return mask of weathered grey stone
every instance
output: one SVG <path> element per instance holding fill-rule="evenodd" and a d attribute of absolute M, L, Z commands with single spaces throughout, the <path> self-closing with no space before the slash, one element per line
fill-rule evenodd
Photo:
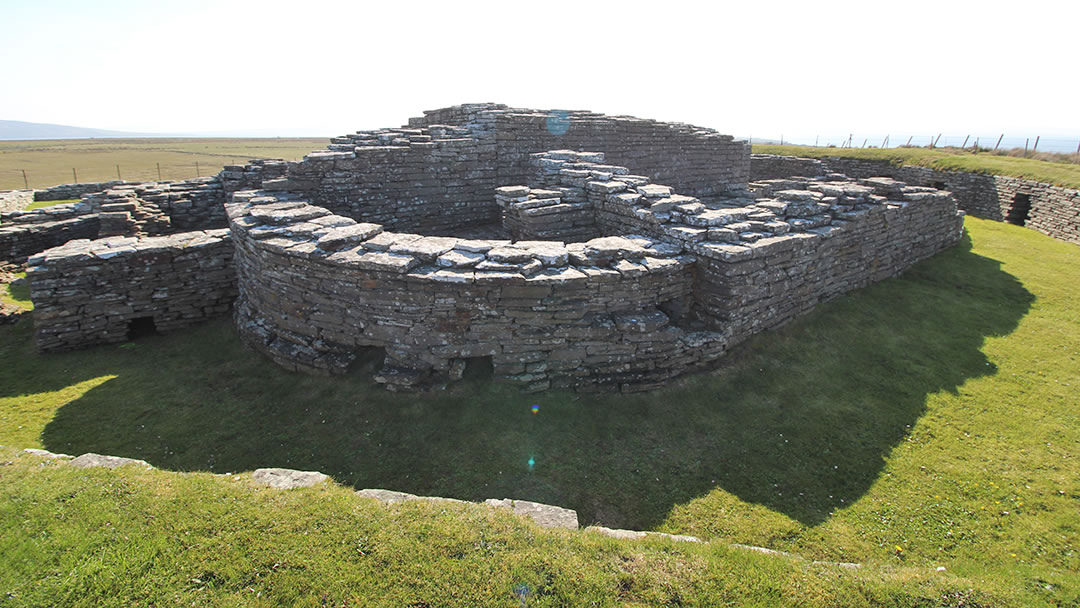
<path fill-rule="evenodd" d="M 312 471 L 303 471 L 281 468 L 262 468 L 254 471 L 252 477 L 256 483 L 278 489 L 290 489 L 311 487 L 329 479 L 328 475 Z"/>
<path fill-rule="evenodd" d="M 592 532 L 615 538 L 627 540 L 638 540 L 646 538 L 662 538 L 678 542 L 702 543 L 699 538 L 688 535 L 678 535 L 656 532 L 615 529 L 599 526 L 590 526 L 584 529 L 587 532 Z"/>
<path fill-rule="evenodd" d="M 512 510 L 515 514 L 529 517 L 536 523 L 542 527 L 549 528 L 578 529 L 578 520 L 576 512 L 572 510 L 528 501 L 508 499 L 486 499 L 485 504 L 500 508 L 506 508 Z"/>
<path fill-rule="evenodd" d="M 69 461 L 70 465 L 81 468 L 104 467 L 110 469 L 128 465 L 134 465 L 149 469 L 153 468 L 150 464 L 143 460 L 135 459 L 91 453 L 85 453 Z"/>
<path fill-rule="evenodd" d="M 45 458 L 67 460 L 73 459 L 75 457 L 61 453 L 55 453 L 41 449 L 29 448 L 22 450 L 26 453 Z"/>

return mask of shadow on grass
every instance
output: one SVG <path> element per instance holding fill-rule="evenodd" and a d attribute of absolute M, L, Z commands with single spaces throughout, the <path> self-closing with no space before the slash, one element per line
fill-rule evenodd
<path fill-rule="evenodd" d="M 324 471 L 341 483 L 476 500 L 510 496 L 576 508 L 583 522 L 644 529 L 658 525 L 673 507 L 720 488 L 810 525 L 824 521 L 832 510 L 861 497 L 880 474 L 885 457 L 923 413 L 928 393 L 954 390 L 966 380 L 997 372 L 979 350 L 986 337 L 1009 334 L 1030 307 L 1034 297 L 996 261 L 975 254 L 967 237 L 960 246 L 913 267 L 903 276 L 832 301 L 781 330 L 760 335 L 730 356 L 722 369 L 680 381 L 662 391 L 633 395 L 520 394 L 500 384 L 473 381 L 439 394 L 393 395 L 370 382 L 370 369 L 340 378 L 316 378 L 284 372 L 241 346 L 227 318 L 176 335 L 151 337 L 128 345 L 46 357 L 31 354 L 26 326 L 14 333 L 23 346 L 0 347 L 1 397 L 56 390 L 79 380 L 106 374 L 118 376 L 58 409 L 42 432 L 47 449 L 75 454 L 90 451 L 145 459 L 164 469 L 226 472 L 273 466 Z"/>

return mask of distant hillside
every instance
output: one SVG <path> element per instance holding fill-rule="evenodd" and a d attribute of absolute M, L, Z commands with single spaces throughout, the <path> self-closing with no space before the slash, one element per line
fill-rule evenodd
<path fill-rule="evenodd" d="M 0 120 L 0 140 L 55 139 L 89 138 L 96 137 L 145 136 L 152 134 L 130 132 L 126 132 L 61 125 L 7 120 Z"/>

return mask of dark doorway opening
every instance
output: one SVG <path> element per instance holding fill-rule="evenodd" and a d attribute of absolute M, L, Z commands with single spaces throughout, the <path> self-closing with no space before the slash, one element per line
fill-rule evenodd
<path fill-rule="evenodd" d="M 1013 202 L 1007 213 L 1006 220 L 1008 223 L 1020 226 L 1024 226 L 1028 220 L 1031 206 L 1030 195 L 1019 193 L 1014 196 Z"/>
<path fill-rule="evenodd" d="M 481 356 L 479 357 L 472 357 L 464 359 L 465 366 L 462 374 L 462 380 L 469 381 L 487 381 L 493 378 L 493 357 L 489 356 Z"/>
<path fill-rule="evenodd" d="M 146 316 L 132 319 L 128 321 L 127 332 L 127 339 L 130 341 L 158 334 L 153 316 Z"/>
<path fill-rule="evenodd" d="M 385 361 L 386 354 L 384 347 L 374 346 L 361 346 L 353 351 L 354 359 L 349 365 L 348 370 L 348 374 L 356 373 L 361 375 L 372 376 L 382 368 Z"/>

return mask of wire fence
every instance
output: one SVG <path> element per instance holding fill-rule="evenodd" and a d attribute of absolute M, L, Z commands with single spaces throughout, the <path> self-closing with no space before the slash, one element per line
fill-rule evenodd
<path fill-rule="evenodd" d="M 862 134 L 851 133 L 843 134 L 787 137 L 783 135 L 768 137 L 750 137 L 751 144 L 786 144 L 822 147 L 853 148 L 895 148 L 909 146 L 935 148 L 953 147 L 958 148 L 989 151 L 1022 150 L 1031 155 L 1047 153 L 1072 156 L 1080 160 L 1080 136 L 1069 137 L 1055 136 L 998 134 L 978 133 L 956 134 L 935 133 L 921 134 Z"/>

